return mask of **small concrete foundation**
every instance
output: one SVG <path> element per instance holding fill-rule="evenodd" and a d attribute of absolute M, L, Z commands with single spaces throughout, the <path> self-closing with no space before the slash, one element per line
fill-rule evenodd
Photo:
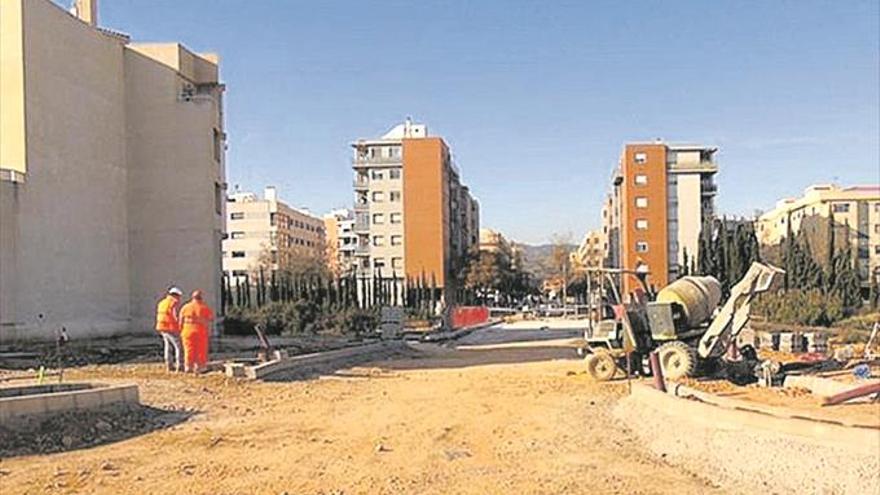
<path fill-rule="evenodd" d="M 55 415 L 73 411 L 94 410 L 123 406 L 139 406 L 139 394 L 137 385 L 117 385 L 111 386 L 87 383 L 66 383 L 60 384 L 36 385 L 0 388 L 0 426 L 8 427 L 30 419 Z"/>

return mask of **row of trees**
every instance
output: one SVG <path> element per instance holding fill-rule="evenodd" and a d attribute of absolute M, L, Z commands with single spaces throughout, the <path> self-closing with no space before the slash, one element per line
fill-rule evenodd
<path fill-rule="evenodd" d="M 815 325 L 829 325 L 852 314 L 862 306 L 862 300 L 858 272 L 851 248 L 849 226 L 836 224 L 833 215 L 828 217 L 824 226 L 805 221 L 797 235 L 792 232 L 790 219 L 787 234 L 779 245 L 761 251 L 752 221 L 719 219 L 706 225 L 701 232 L 697 256 L 692 258 L 685 252 L 684 274 L 711 275 L 718 279 L 726 296 L 731 288 L 745 273 L 752 262 L 765 260 L 785 269 L 781 290 L 761 296 L 754 307 L 756 313 L 779 323 Z M 876 310 L 880 302 L 880 289 L 874 279 L 869 300 Z"/>
<path fill-rule="evenodd" d="M 490 301 L 498 304 L 511 304 L 536 291 L 536 285 L 533 276 L 522 268 L 522 262 L 521 255 L 517 252 L 508 252 L 504 250 L 488 251 L 475 248 L 470 252 L 458 277 L 460 284 L 467 293 L 467 299 L 469 303 L 485 304 L 497 296 L 498 300 Z"/>
<path fill-rule="evenodd" d="M 752 222 L 741 220 L 729 221 L 725 218 L 706 223 L 701 231 L 698 242 L 698 252 L 694 257 L 684 249 L 682 275 L 712 275 L 720 282 L 723 294 L 729 294 L 731 286 L 741 279 L 754 261 L 759 261 L 761 257 L 759 246 Z"/>

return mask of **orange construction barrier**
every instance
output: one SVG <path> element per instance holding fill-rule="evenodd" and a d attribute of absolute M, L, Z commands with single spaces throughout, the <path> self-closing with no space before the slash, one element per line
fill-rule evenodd
<path fill-rule="evenodd" d="M 459 329 L 485 323 L 489 321 L 489 308 L 485 306 L 459 306 L 453 308 L 451 323 L 453 329 Z"/>

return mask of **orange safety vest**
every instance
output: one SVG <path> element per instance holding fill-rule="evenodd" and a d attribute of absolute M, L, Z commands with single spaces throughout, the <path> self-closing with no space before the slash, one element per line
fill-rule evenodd
<path fill-rule="evenodd" d="M 195 300 L 191 300 L 181 308 L 180 318 L 184 332 L 200 330 L 207 332 L 211 321 L 214 317 L 213 312 L 208 305 L 203 302 Z"/>
<path fill-rule="evenodd" d="M 157 306 L 156 321 L 156 330 L 162 332 L 170 332 L 175 333 L 180 331 L 180 326 L 177 314 L 178 302 L 174 297 L 168 295 L 160 301 Z"/>

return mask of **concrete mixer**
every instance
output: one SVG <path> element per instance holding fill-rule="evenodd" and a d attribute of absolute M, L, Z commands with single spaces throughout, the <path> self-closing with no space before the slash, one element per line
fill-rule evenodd
<path fill-rule="evenodd" d="M 650 352 L 657 351 L 665 377 L 672 379 L 695 375 L 700 365 L 714 361 L 721 357 L 748 322 L 750 303 L 756 295 L 769 289 L 776 275 L 785 272 L 770 265 L 754 262 L 741 281 L 732 287 L 729 299 L 721 307 L 721 286 L 714 277 L 687 276 L 679 279 L 660 290 L 653 301 L 623 304 L 613 280 L 608 274 L 614 270 L 599 270 L 612 286 L 612 290 L 607 290 L 608 283 L 600 283 L 601 294 L 597 299 L 613 310 L 594 313 L 610 316 L 590 326 L 586 334 L 586 363 L 589 374 L 598 380 L 610 380 L 623 366 L 623 360 L 629 353 L 632 362 L 636 363 L 636 370 L 647 373 L 647 359 Z M 588 294 L 588 300 L 594 300 L 594 294 Z"/>

